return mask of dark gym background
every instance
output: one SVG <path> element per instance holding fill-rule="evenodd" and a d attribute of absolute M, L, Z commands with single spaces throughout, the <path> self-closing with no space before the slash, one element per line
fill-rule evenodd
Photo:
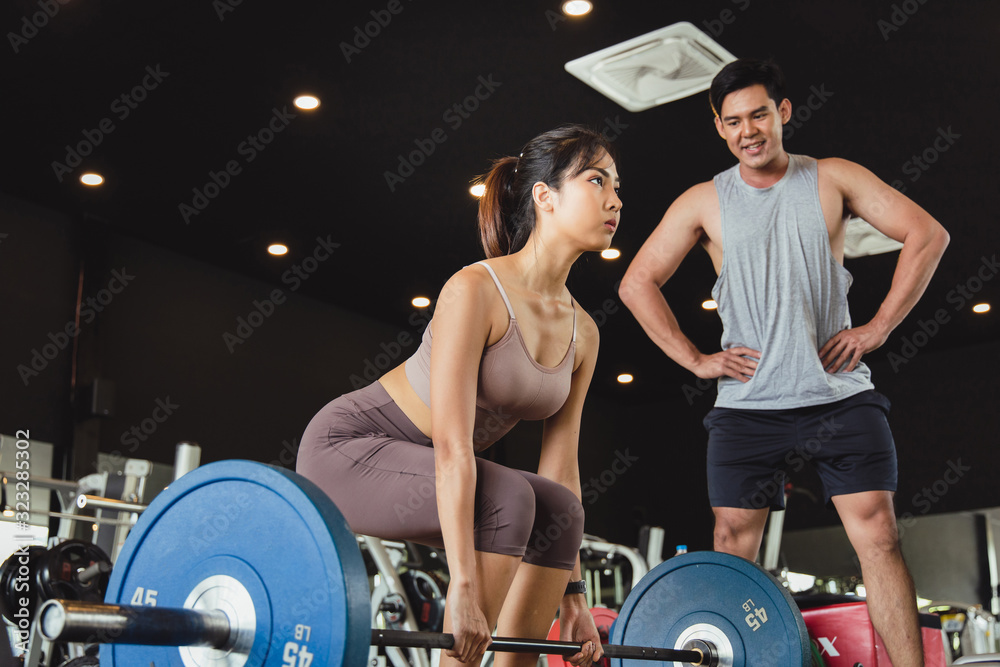
<path fill-rule="evenodd" d="M 787 71 L 791 103 L 803 109 L 785 145 L 790 152 L 854 159 L 901 188 L 946 226 L 952 244 L 921 302 L 882 348 L 868 357 L 878 388 L 894 402 L 891 418 L 900 458 L 899 514 L 917 519 L 998 506 L 998 354 L 996 131 L 1000 5 L 986 0 L 812 3 L 723 0 L 661 3 L 597 0 L 591 16 L 567 20 L 556 2 L 486 4 L 390 2 L 287 3 L 222 0 L 201 3 L 15 0 L 0 9 L 4 145 L 0 173 L 0 433 L 29 429 L 33 438 L 54 443 L 66 477 L 93 472 L 97 451 L 170 462 L 178 440 L 199 441 L 205 462 L 234 457 L 291 465 L 301 430 L 319 406 L 410 355 L 426 320 L 408 301 L 419 293 L 432 297 L 451 272 L 482 257 L 468 185 L 497 156 L 516 153 L 535 134 L 567 121 L 607 130 L 621 153 L 623 218 L 615 243 L 621 259 L 582 258 L 569 286 L 601 325 L 602 351 L 584 419 L 581 451 L 588 533 L 634 545 L 641 524 L 664 525 L 669 543 L 711 548 L 711 520 L 704 483 L 704 418 L 715 394 L 661 355 L 618 301 L 615 286 L 635 252 L 676 195 L 734 162 L 714 130 L 705 93 L 642 112 L 630 113 L 563 71 L 564 62 L 669 24 L 689 20 L 738 56 L 774 56 Z M 710 261 L 695 251 L 665 290 L 685 330 L 704 352 L 719 346 L 717 315 L 699 308 L 715 280 Z M 896 253 L 849 261 L 853 321 L 867 322 L 889 287 Z M 537 458 L 538 424 L 523 424 L 488 454 L 512 465 L 531 467 Z M 786 523 L 790 538 L 837 524 L 836 517 L 802 493 L 794 496 Z M 234 159 L 241 167 L 196 216 L 181 209 Z M 438 128 L 447 136 L 401 183 L 385 179 Z M 969 513 L 970 529 L 957 538 L 944 529 L 927 537 L 978 552 L 983 520 Z M 243 142 L 275 118 L 282 129 L 250 161 Z M 70 149 L 87 140 L 96 145 L 80 166 L 62 170 Z M 323 105 L 312 114 L 292 108 L 291 98 L 306 91 L 319 96 Z M 366 42 L 356 36 L 391 5 L 399 11 Z M 76 180 L 88 168 L 103 172 L 107 184 L 91 191 Z M 167 416 L 140 440 L 129 431 L 154 416 Z M 804 472 L 793 480 L 805 491 L 820 494 L 817 479 Z M 289 255 L 272 259 L 264 250 L 271 240 L 289 244 Z M 37 349 L 61 349 L 27 374 Z M 475 110 L 448 115 L 479 88 Z M 120 100 L 138 86 L 146 90 L 133 109 Z M 79 336 L 60 335 L 75 318 L 82 298 Z M 260 326 L 240 330 L 239 321 L 257 310 Z M 971 304 L 991 301 L 993 312 L 975 316 Z M 614 378 L 627 370 L 637 381 L 621 387 Z M 88 297 L 107 301 L 88 314 Z"/>

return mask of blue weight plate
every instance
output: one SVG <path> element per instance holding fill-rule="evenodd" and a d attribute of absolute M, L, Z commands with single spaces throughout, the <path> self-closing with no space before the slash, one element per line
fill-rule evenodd
<path fill-rule="evenodd" d="M 790 595 L 771 575 L 754 564 L 741 558 L 716 552 L 693 552 L 674 557 L 660 564 L 639 581 L 627 597 L 612 629 L 611 644 L 680 648 L 686 638 L 715 638 L 717 645 L 730 645 L 726 651 L 733 657 L 730 663 L 736 667 L 800 667 L 811 664 L 810 642 L 804 622 Z M 612 659 L 612 667 L 649 667 L 640 661 Z"/>
<path fill-rule="evenodd" d="M 370 641 L 370 605 L 367 575 L 355 538 L 337 508 L 319 488 L 296 473 L 254 462 L 233 460 L 209 464 L 187 474 L 156 497 L 133 528 L 114 567 L 104 602 L 118 604 L 154 604 L 161 607 L 184 607 L 192 591 L 204 589 L 206 583 L 234 578 L 252 603 L 255 629 L 247 659 L 204 648 L 197 659 L 183 658 L 179 648 L 104 644 L 100 651 L 100 664 L 126 666 L 238 665 L 355 667 L 366 663 Z"/>

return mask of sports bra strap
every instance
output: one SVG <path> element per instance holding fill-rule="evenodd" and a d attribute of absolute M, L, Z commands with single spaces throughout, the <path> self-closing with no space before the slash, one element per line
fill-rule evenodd
<path fill-rule="evenodd" d="M 497 288 L 507 308 L 509 315 L 512 320 L 516 319 L 510 302 L 498 278 L 493 269 L 489 265 L 482 261 L 481 262 L 477 262 L 477 264 L 481 265 L 487 269 L 496 285 Z"/>
<path fill-rule="evenodd" d="M 507 308 L 509 315 L 512 320 L 516 320 L 512 307 L 507 295 L 502 286 L 494 270 L 487 264 L 483 261 L 475 263 L 483 266 L 490 274 Z M 572 342 L 576 343 L 577 333 L 577 316 L 575 304 L 575 300 L 571 297 L 571 305 L 573 308 L 573 329 Z"/>
<path fill-rule="evenodd" d="M 571 305 L 573 308 L 573 331 L 572 342 L 576 343 L 577 323 L 577 316 L 576 311 L 575 302 L 571 296 Z"/>

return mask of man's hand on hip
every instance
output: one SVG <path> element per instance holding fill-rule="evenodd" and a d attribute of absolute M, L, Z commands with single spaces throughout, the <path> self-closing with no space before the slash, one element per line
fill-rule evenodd
<path fill-rule="evenodd" d="M 887 335 L 878 330 L 870 323 L 854 328 L 842 330 L 832 338 L 820 349 L 819 353 L 824 369 L 831 374 L 841 371 L 853 371 L 863 355 L 868 353 L 880 347 L 887 340 Z"/>

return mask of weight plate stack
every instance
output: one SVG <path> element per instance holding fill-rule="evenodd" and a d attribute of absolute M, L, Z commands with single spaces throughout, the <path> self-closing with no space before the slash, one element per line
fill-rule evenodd
<path fill-rule="evenodd" d="M 94 602 L 102 601 L 106 592 L 112 566 L 110 559 L 100 546 L 79 540 L 67 540 L 49 549 L 38 561 L 37 579 L 42 600 L 61 599 Z M 87 569 L 101 568 L 86 578 L 82 576 Z"/>

